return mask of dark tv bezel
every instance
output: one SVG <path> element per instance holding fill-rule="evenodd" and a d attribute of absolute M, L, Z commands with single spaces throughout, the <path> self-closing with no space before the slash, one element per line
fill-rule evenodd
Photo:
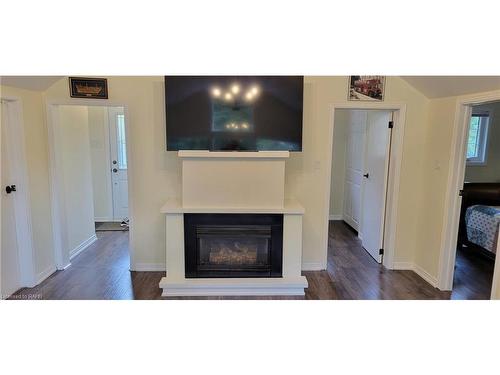
<path fill-rule="evenodd" d="M 266 76 L 269 77 L 296 77 L 302 79 L 302 112 L 300 146 L 299 150 L 232 150 L 210 149 L 182 149 L 178 148 L 174 149 L 169 149 L 168 144 L 168 138 L 167 123 L 168 119 L 167 112 L 167 78 L 172 76 L 164 76 L 164 91 L 165 113 L 165 147 L 166 151 L 170 152 L 187 151 L 198 151 L 221 152 L 260 152 L 258 151 L 269 152 L 275 151 L 278 152 L 287 151 L 291 153 L 302 152 L 303 150 L 303 139 L 304 117 L 303 101 L 304 97 L 304 76 L 291 76 Z M 181 76 L 176 77 L 195 77 L 197 76 Z M 234 77 L 232 76 L 227 76 L 222 75 L 219 77 Z M 265 76 L 259 76 L 262 77 L 267 77 Z"/>

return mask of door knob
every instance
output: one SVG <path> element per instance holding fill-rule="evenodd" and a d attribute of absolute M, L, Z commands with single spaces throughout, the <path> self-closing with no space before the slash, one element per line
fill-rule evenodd
<path fill-rule="evenodd" d="M 369 178 L 369 173 L 367 173 L 363 175 L 363 177 L 368 178 Z"/>
<path fill-rule="evenodd" d="M 11 193 L 16 191 L 16 185 L 9 185 L 11 186 L 6 186 L 6 190 L 5 188 L 7 194 L 11 194 Z"/>
<path fill-rule="evenodd" d="M 112 171 L 115 173 L 119 172 L 117 171 L 119 170 L 115 168 L 114 167 Z"/>

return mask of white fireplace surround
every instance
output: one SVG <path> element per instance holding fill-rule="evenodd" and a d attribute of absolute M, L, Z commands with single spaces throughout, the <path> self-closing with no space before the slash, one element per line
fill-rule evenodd
<path fill-rule="evenodd" d="M 262 152 L 220 152 L 198 151 L 179 151 L 178 155 L 182 160 L 182 197 L 168 200 L 161 210 L 166 216 L 166 276 L 159 281 L 163 296 L 228 296 L 291 295 L 304 295 L 304 290 L 307 286 L 307 279 L 301 275 L 302 253 L 302 217 L 305 209 L 297 202 L 284 197 L 285 160 L 289 157 L 289 152 L 276 151 Z M 185 278 L 184 247 L 184 217 L 185 213 L 222 213 L 267 214 L 274 213 L 283 214 L 283 270 L 281 278 Z"/>

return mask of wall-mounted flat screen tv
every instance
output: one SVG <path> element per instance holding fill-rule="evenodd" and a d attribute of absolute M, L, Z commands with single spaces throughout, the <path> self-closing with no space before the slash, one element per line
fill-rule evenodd
<path fill-rule="evenodd" d="M 272 151 L 277 150 L 302 151 L 303 80 L 303 76 L 165 76 L 165 85 L 167 150 L 256 151 Z"/>

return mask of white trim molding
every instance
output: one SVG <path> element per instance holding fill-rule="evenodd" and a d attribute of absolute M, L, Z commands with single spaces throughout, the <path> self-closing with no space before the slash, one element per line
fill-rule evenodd
<path fill-rule="evenodd" d="M 424 280 L 428 283 L 435 288 L 437 287 L 437 278 L 436 278 L 431 275 L 421 267 L 411 262 L 394 262 L 393 265 L 393 270 L 408 271 L 412 271 L 414 272 Z"/>
<path fill-rule="evenodd" d="M 494 271 L 492 282 L 492 286 L 491 297 L 489 298 L 497 300 L 500 299 L 500 257 L 497 256 L 495 260 Z M 500 255 L 500 230 L 498 234 L 497 245 L 497 249 L 496 253 Z"/>
<path fill-rule="evenodd" d="M 393 265 L 393 270 L 409 270 L 413 271 L 414 269 L 414 264 L 411 262 L 394 262 Z"/>
<path fill-rule="evenodd" d="M 421 267 L 415 264 L 414 265 L 413 271 L 423 279 L 431 285 L 436 288 L 438 283 L 436 278 L 428 273 L 428 272 Z"/>
<path fill-rule="evenodd" d="M 326 265 L 320 262 L 302 262 L 302 265 L 301 270 L 304 271 L 319 271 L 326 270 Z"/>
<path fill-rule="evenodd" d="M 456 106 L 448 175 L 444 212 L 443 213 L 443 231 L 441 239 L 439 265 L 437 281 L 437 286 L 440 290 L 447 291 L 452 290 L 453 282 L 459 222 L 459 216 L 461 205 L 461 199 L 459 192 L 463 185 L 466 161 L 466 143 L 469 125 L 469 121 L 473 105 L 486 104 L 491 102 L 500 101 L 500 91 L 494 91 L 492 92 L 463 96 L 457 99 Z"/>
<path fill-rule="evenodd" d="M 88 248 L 88 247 L 98 240 L 96 234 L 94 234 L 86 240 L 84 241 L 76 247 L 69 252 L 69 259 L 71 260 L 78 255 Z"/>
<path fill-rule="evenodd" d="M 57 271 L 56 267 L 53 265 L 51 266 L 45 270 L 37 274 L 37 284 L 38 285 L 53 274 L 53 273 Z"/>
<path fill-rule="evenodd" d="M 343 215 L 341 214 L 335 214 L 333 215 L 329 215 L 329 220 L 332 221 L 336 221 L 343 220 Z"/>
<path fill-rule="evenodd" d="M 286 296 L 302 296 L 305 294 L 304 290 L 308 285 L 304 277 L 294 278 L 251 278 L 201 279 L 194 279 L 170 280 L 165 277 L 160 282 L 159 286 L 163 289 L 162 296 L 166 297 L 171 296 Z"/>
<path fill-rule="evenodd" d="M 120 222 L 123 220 L 116 220 L 112 217 L 94 217 L 94 222 Z"/>

